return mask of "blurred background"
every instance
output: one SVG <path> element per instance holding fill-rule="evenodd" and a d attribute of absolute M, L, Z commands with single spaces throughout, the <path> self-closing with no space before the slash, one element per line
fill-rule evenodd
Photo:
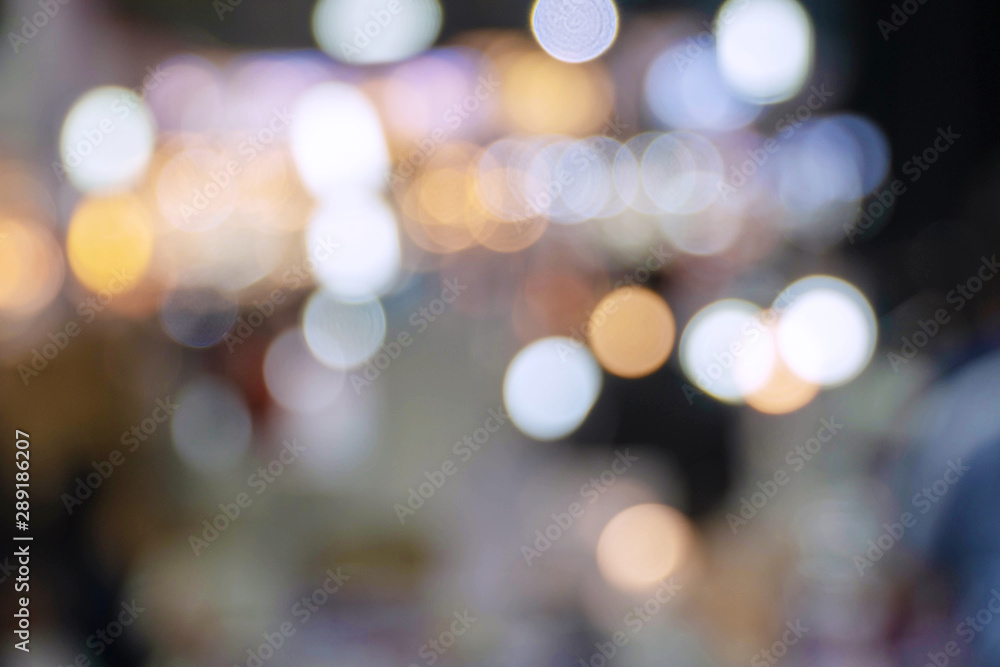
<path fill-rule="evenodd" d="M 655 665 L 1000 665 L 1000 523 L 995 514 L 1000 473 L 999 199 L 996 9 L 991 3 L 792 0 L 665 1 L 249 0 L 10 0 L 0 3 L 0 407 L 3 489 L 13 522 L 15 429 L 31 434 L 31 654 L 15 649 L 15 544 L 0 551 L 6 634 L 0 661 L 12 665 L 650 666 Z"/>

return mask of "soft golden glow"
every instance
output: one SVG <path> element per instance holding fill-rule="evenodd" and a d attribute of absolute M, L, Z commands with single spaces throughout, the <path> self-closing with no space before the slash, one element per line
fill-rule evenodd
<path fill-rule="evenodd" d="M 67 237 L 67 255 L 74 274 L 83 285 L 95 292 L 110 289 L 116 292 L 123 292 L 133 288 L 149 266 L 153 247 L 152 223 L 148 212 L 139 199 L 129 193 L 112 196 L 89 198 L 80 202 L 72 216 Z"/>
<path fill-rule="evenodd" d="M 62 284 L 63 274 L 62 258 L 56 243 L 47 229 L 37 224 L 30 224 L 14 218 L 0 218 L 0 311 L 7 311 L 16 315 L 32 313 L 47 305 L 55 295 Z"/>
<path fill-rule="evenodd" d="M 501 89 L 503 108 L 515 130 L 538 134 L 565 134 L 577 136 L 599 131 L 611 112 L 612 86 L 604 67 L 597 63 L 569 64 L 556 60 L 538 50 L 521 55 L 508 56 L 500 65 L 504 85 Z"/>
<path fill-rule="evenodd" d="M 764 386 L 746 395 L 745 399 L 748 405 L 763 413 L 770 414 L 784 414 L 792 412 L 808 404 L 818 394 L 819 386 L 808 382 L 795 375 L 779 357 L 775 360 L 775 365 L 771 375 Z"/>
<path fill-rule="evenodd" d="M 692 535 L 688 521 L 680 512 L 668 506 L 650 503 L 632 506 L 613 517 L 602 532 L 598 542 L 596 553 L 598 566 L 605 579 L 615 587 L 627 591 L 642 591 L 676 572 L 688 555 L 691 548 Z"/>
<path fill-rule="evenodd" d="M 670 355 L 676 335 L 675 320 L 666 302 L 658 295 L 650 290 L 636 287 L 623 287 L 609 294 L 597 305 L 590 317 L 589 342 L 596 357 L 603 367 L 610 372 L 626 378 L 636 378 L 650 374 L 662 366 Z"/>

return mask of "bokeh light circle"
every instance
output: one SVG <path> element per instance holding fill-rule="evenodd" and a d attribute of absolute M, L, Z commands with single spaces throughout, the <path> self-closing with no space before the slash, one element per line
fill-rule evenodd
<path fill-rule="evenodd" d="M 306 305 L 303 317 L 304 335 L 310 350 L 317 359 L 331 368 L 346 369 L 360 366 L 378 351 L 384 340 L 386 332 L 385 314 L 381 304 L 377 299 L 348 303 L 340 302 L 328 291 L 320 289 L 311 296 Z"/>
<path fill-rule="evenodd" d="M 642 591 L 657 584 L 677 571 L 682 565 L 691 548 L 692 532 L 687 519 L 677 510 L 668 506 L 654 503 L 643 503 L 624 510 L 612 518 L 604 528 L 598 540 L 596 554 L 598 566 L 603 577 L 616 588 L 628 592 Z"/>
<path fill-rule="evenodd" d="M 301 328 L 296 327 L 285 331 L 272 341 L 265 356 L 264 365 L 264 377 L 269 393 L 285 409 L 298 413 L 314 413 L 329 407 L 339 396 L 345 384 L 345 373 L 320 363 L 310 351 Z"/>
<path fill-rule="evenodd" d="M 827 387 L 838 386 L 851 380 L 863 370 L 873 355 L 877 339 L 877 322 L 872 308 L 862 293 L 845 281 L 829 276 L 809 276 L 790 285 L 775 302 L 775 307 L 784 309 L 778 327 L 777 336 L 779 352 L 792 371 L 804 380 Z"/>
<path fill-rule="evenodd" d="M 722 76 L 734 91 L 749 101 L 760 103 L 773 103 L 791 98 L 802 88 L 812 67 L 814 44 L 814 32 L 811 19 L 803 7 L 795 0 L 728 0 L 720 8 L 717 15 L 717 60 Z"/>
<path fill-rule="evenodd" d="M 681 338 L 679 350 L 681 366 L 688 378 L 702 391 L 726 402 L 735 403 L 742 402 L 744 390 L 735 373 L 737 359 L 759 345 L 763 337 L 755 317 L 761 311 L 755 304 L 737 299 L 725 299 L 710 304 L 695 314 L 685 328 Z"/>
<path fill-rule="evenodd" d="M 152 256 L 153 246 L 152 220 L 141 200 L 130 194 L 84 198 L 77 206 L 70 220 L 66 243 L 68 259 L 74 274 L 83 285 L 95 292 L 106 290 L 116 294 L 131 290 L 146 272 Z"/>
<path fill-rule="evenodd" d="M 171 424 L 171 434 L 174 446 L 183 461 L 200 472 L 210 473 L 234 467 L 248 450 L 252 434 L 252 422 L 249 410 L 243 397 L 235 387 L 223 380 L 205 376 L 194 380 L 183 388 L 177 398 L 178 407 L 175 412 Z"/>
<path fill-rule="evenodd" d="M 636 287 L 623 287 L 605 296 L 591 314 L 588 341 L 596 358 L 606 370 L 622 377 L 637 378 L 650 374 L 660 368 L 670 355 L 676 333 L 676 327 L 673 315 L 665 301 L 658 295 L 650 290 Z"/>
<path fill-rule="evenodd" d="M 65 118 L 60 137 L 61 167 L 71 182 L 81 191 L 86 192 L 125 187 L 134 183 L 143 173 L 152 157 L 156 128 L 153 115 L 145 101 L 133 91 L 119 86 L 105 86 L 91 90 L 76 101 Z"/>
<path fill-rule="evenodd" d="M 512 421 L 525 434 L 537 440 L 554 440 L 568 435 L 581 425 L 596 401 L 602 385 L 602 378 L 600 368 L 588 349 L 581 342 L 565 337 L 549 337 L 533 342 L 524 348 L 511 360 L 505 375 L 503 389 L 504 402 Z"/>
<path fill-rule="evenodd" d="M 598 57 L 609 48 L 616 38 L 618 27 L 618 12 L 613 0 L 537 0 L 532 12 L 531 20 L 532 30 L 540 46 L 554 58 L 571 63 L 585 62 Z"/>
<path fill-rule="evenodd" d="M 318 44 L 331 57 L 344 62 L 363 64 L 385 63 L 406 59 L 430 47 L 438 36 L 442 22 L 442 9 L 438 0 L 319 0 L 315 7 L 312 18 L 312 30 Z"/>

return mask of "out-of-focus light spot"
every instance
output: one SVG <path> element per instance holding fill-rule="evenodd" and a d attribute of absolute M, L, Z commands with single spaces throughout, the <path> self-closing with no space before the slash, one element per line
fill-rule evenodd
<path fill-rule="evenodd" d="M 723 401 L 737 403 L 743 400 L 743 391 L 734 376 L 736 357 L 746 353 L 746 349 L 761 340 L 760 331 L 753 319 L 760 309 L 752 303 L 736 299 L 725 299 L 708 305 L 697 313 L 686 326 L 682 335 L 679 350 L 681 366 L 688 378 L 701 390 Z"/>
<path fill-rule="evenodd" d="M 330 56 L 344 62 L 366 64 L 391 62 L 408 58 L 430 47 L 439 33 L 442 20 L 442 8 L 437 0 L 402 0 L 388 3 L 384 0 L 319 0 L 315 7 L 312 18 L 313 33 L 319 46 Z"/>
<path fill-rule="evenodd" d="M 359 300 L 383 293 L 392 286 L 400 270 L 401 256 L 396 220 L 393 210 L 376 195 L 350 194 L 329 200 L 318 209 L 307 229 L 307 254 L 316 259 L 313 272 L 319 282 L 340 300 Z"/>
<path fill-rule="evenodd" d="M 223 114 L 223 78 L 213 64 L 204 58 L 189 53 L 169 59 L 158 67 L 168 74 L 156 86 L 149 88 L 147 100 L 162 132 L 205 132 L 217 127 Z"/>
<path fill-rule="evenodd" d="M 573 136 L 599 131 L 612 111 L 613 87 L 606 70 L 600 63 L 573 65 L 551 59 L 539 51 L 511 55 L 498 61 L 503 84 L 498 91 L 501 96 L 503 108 L 515 129 L 532 134 L 561 134 Z"/>
<path fill-rule="evenodd" d="M 302 95 L 295 106 L 290 134 L 293 155 L 303 182 L 312 193 L 321 197 L 328 196 L 337 191 L 354 191 L 358 188 L 381 189 L 385 184 L 389 166 L 389 157 L 380 121 L 375 107 L 363 93 L 354 86 L 341 83 L 323 83 L 312 88 Z"/>
<path fill-rule="evenodd" d="M 390 141 L 400 151 L 404 163 L 415 164 L 425 158 L 426 144 L 422 141 L 445 126 L 450 139 L 475 135 L 477 130 L 492 119 L 494 109 L 499 101 L 481 82 L 489 80 L 494 73 L 491 64 L 480 51 L 465 47 L 448 47 L 436 49 L 398 65 L 383 79 L 374 79 L 367 87 L 380 110 Z"/>
<path fill-rule="evenodd" d="M 861 171 L 863 167 L 862 158 L 847 127 L 831 120 L 825 119 L 807 125 L 779 158 L 782 167 L 779 184 L 779 193 L 783 203 L 794 213 L 810 212 L 834 204 L 859 200 L 864 192 Z"/>
<path fill-rule="evenodd" d="M 650 145 L 664 135 L 657 132 L 644 132 L 630 138 L 621 148 L 614 159 L 613 168 L 613 176 L 616 189 L 622 200 L 631 208 L 640 213 L 651 215 L 661 214 L 662 210 L 650 197 L 643 186 L 643 178 L 642 165 L 645 154 Z"/>
<path fill-rule="evenodd" d="M 172 291 L 164 298 L 160 312 L 160 319 L 164 329 L 171 338 L 184 345 L 197 348 L 209 347 L 219 342 L 237 321 L 238 303 L 236 296 L 213 289 L 183 288 Z"/>
<path fill-rule="evenodd" d="M 880 128 L 868 119 L 858 115 L 842 114 L 821 121 L 832 125 L 844 131 L 855 170 L 859 175 L 862 189 L 865 194 L 872 192 L 884 181 L 889 171 L 891 151 L 888 140 Z"/>
<path fill-rule="evenodd" d="M 659 219 L 659 228 L 674 246 L 688 254 L 706 256 L 719 254 L 731 247 L 744 228 L 742 217 L 728 210 L 717 200 L 712 206 L 696 215 L 684 216 L 664 216 Z"/>
<path fill-rule="evenodd" d="M 56 295 L 63 282 L 64 274 L 62 256 L 57 243 L 48 229 L 38 223 L 32 224 L 11 218 L 0 218 L 0 312 L 20 317 L 34 313 L 49 304 Z"/>
<path fill-rule="evenodd" d="M 760 103 L 773 103 L 788 99 L 796 94 L 804 84 L 812 66 L 814 45 L 814 35 L 812 23 L 808 14 L 796 0 L 728 0 L 720 7 L 717 17 L 717 59 L 722 76 L 735 92 L 749 100 Z"/>
<path fill-rule="evenodd" d="M 746 394 L 745 399 L 748 405 L 758 411 L 767 414 L 785 414 L 793 412 L 808 404 L 818 394 L 820 386 L 806 381 L 791 372 L 779 355 L 775 360 L 770 375 L 764 384 Z"/>
<path fill-rule="evenodd" d="M 875 316 L 866 298 L 856 288 L 840 279 L 828 276 L 811 276 L 793 283 L 775 300 L 776 308 L 789 303 L 779 322 L 777 336 L 779 352 L 792 371 L 806 381 L 828 387 L 844 384 L 859 374 L 870 360 L 876 346 L 877 328 Z"/>
<path fill-rule="evenodd" d="M 301 329 L 296 327 L 280 334 L 270 345 L 264 360 L 264 378 L 270 394 L 285 409 L 299 413 L 311 413 L 323 410 L 331 405 L 341 393 L 345 382 L 345 373 L 319 363 L 310 351 Z"/>
<path fill-rule="evenodd" d="M 732 368 L 732 377 L 742 397 L 761 390 L 767 385 L 775 372 L 778 361 L 777 347 L 771 327 L 751 324 L 751 328 L 740 332 L 749 343 L 730 351 L 733 359 Z M 762 311 L 757 314 L 755 322 L 773 324 L 776 314 L 772 311 Z"/>
<path fill-rule="evenodd" d="M 70 221 L 66 244 L 69 263 L 77 279 L 92 291 L 110 290 L 116 294 L 132 289 L 142 277 L 149 265 L 153 246 L 152 221 L 141 200 L 130 194 L 84 198 L 77 206 Z"/>
<path fill-rule="evenodd" d="M 84 192 L 126 187 L 138 180 L 146 168 L 152 155 L 156 130 L 153 116 L 145 102 L 133 91 L 119 86 L 107 86 L 91 90 L 76 101 L 67 115 L 62 128 L 60 143 L 62 166 L 73 185 Z"/>
<path fill-rule="evenodd" d="M 171 435 L 174 446 L 183 461 L 200 472 L 210 473 L 234 467 L 248 450 L 252 433 L 252 423 L 249 410 L 241 394 L 229 383 L 211 377 L 201 377 L 186 385 L 179 394 L 177 401 L 180 405 L 174 414 L 171 424 Z"/>
<path fill-rule="evenodd" d="M 528 182 L 527 200 L 533 203 L 553 221 L 564 224 L 574 224 L 605 213 L 607 209 L 615 212 L 621 208 L 608 201 L 614 196 L 620 201 L 614 188 L 611 171 L 611 161 L 620 146 L 615 140 L 603 141 L 603 136 L 576 141 L 558 142 L 547 147 L 538 154 L 530 166 Z"/>
<path fill-rule="evenodd" d="M 506 372 L 503 388 L 504 403 L 513 422 L 523 433 L 537 440 L 554 440 L 568 435 L 581 425 L 596 401 L 602 385 L 600 368 L 589 351 L 578 342 L 566 337 L 549 337 L 534 342 L 522 349 L 511 361 Z"/>
<path fill-rule="evenodd" d="M 657 584 L 668 577 L 682 567 L 692 548 L 692 532 L 687 519 L 676 509 L 660 504 L 648 503 L 633 506 L 621 512 L 610 520 L 602 532 L 597 544 L 596 557 L 601 574 L 614 587 L 627 592 L 639 592 Z"/>
<path fill-rule="evenodd" d="M 759 113 L 761 107 L 736 98 L 725 83 L 719 73 L 714 47 L 706 48 L 694 59 L 684 53 L 691 46 L 686 41 L 680 45 L 666 51 L 653 61 L 647 73 L 644 92 L 647 104 L 652 112 L 661 122 L 674 128 L 719 131 L 728 131 L 742 127 L 753 121 Z"/>
<path fill-rule="evenodd" d="M 165 218 L 177 228 L 188 231 L 201 231 L 215 227 L 229 218 L 237 203 L 240 189 L 238 180 L 227 167 L 233 160 L 224 151 L 205 148 L 192 148 L 178 152 L 163 167 L 158 176 L 156 184 L 156 196 L 159 209 Z"/>
<path fill-rule="evenodd" d="M 709 140 L 691 132 L 673 132 L 659 137 L 650 144 L 643 155 L 641 166 L 642 184 L 648 198 L 664 212 L 679 214 L 690 214 L 703 210 L 717 198 L 723 169 L 721 156 Z"/>
<path fill-rule="evenodd" d="M 607 295 L 597 306 L 591 315 L 588 341 L 597 359 L 606 370 L 622 377 L 637 378 L 650 374 L 662 366 L 670 355 L 676 332 L 674 317 L 665 301 L 657 294 L 647 289 L 632 287 L 623 287 Z"/>
<path fill-rule="evenodd" d="M 345 369 L 360 366 L 378 351 L 383 342 L 386 331 L 385 313 L 380 302 L 376 300 L 353 303 L 344 303 L 336 300 L 333 295 L 321 289 L 316 291 L 307 302 L 303 317 L 304 336 L 313 355 L 323 363 L 332 368 Z"/>
<path fill-rule="evenodd" d="M 609 48 L 617 36 L 618 24 L 617 9 L 613 0 L 537 0 L 533 9 L 531 18 L 532 30 L 540 46 L 550 55 L 559 60 L 570 63 L 584 62 L 598 57 Z"/>

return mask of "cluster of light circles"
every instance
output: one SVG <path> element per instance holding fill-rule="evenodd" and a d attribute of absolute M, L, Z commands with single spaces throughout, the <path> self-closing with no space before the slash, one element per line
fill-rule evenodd
<path fill-rule="evenodd" d="M 513 422 L 523 433 L 537 440 L 555 440 L 569 435 L 583 423 L 598 398 L 602 385 L 601 368 L 624 378 L 642 378 L 661 368 L 671 353 L 676 333 L 675 320 L 669 307 L 659 295 L 648 289 L 629 286 L 617 289 L 608 294 L 596 305 L 582 329 L 588 342 L 557 336 L 540 339 L 526 346 L 508 363 L 503 390 L 504 402 Z"/>
<path fill-rule="evenodd" d="M 762 412 L 773 413 L 790 412 L 808 403 L 820 389 L 843 385 L 858 375 L 870 361 L 877 341 L 877 323 L 871 307 L 863 294 L 845 281 L 828 276 L 810 276 L 788 286 L 769 308 L 763 309 L 750 302 L 737 299 L 725 299 L 706 306 L 691 319 L 682 333 L 679 352 L 682 369 L 698 390 L 727 403 L 746 403 Z"/>

